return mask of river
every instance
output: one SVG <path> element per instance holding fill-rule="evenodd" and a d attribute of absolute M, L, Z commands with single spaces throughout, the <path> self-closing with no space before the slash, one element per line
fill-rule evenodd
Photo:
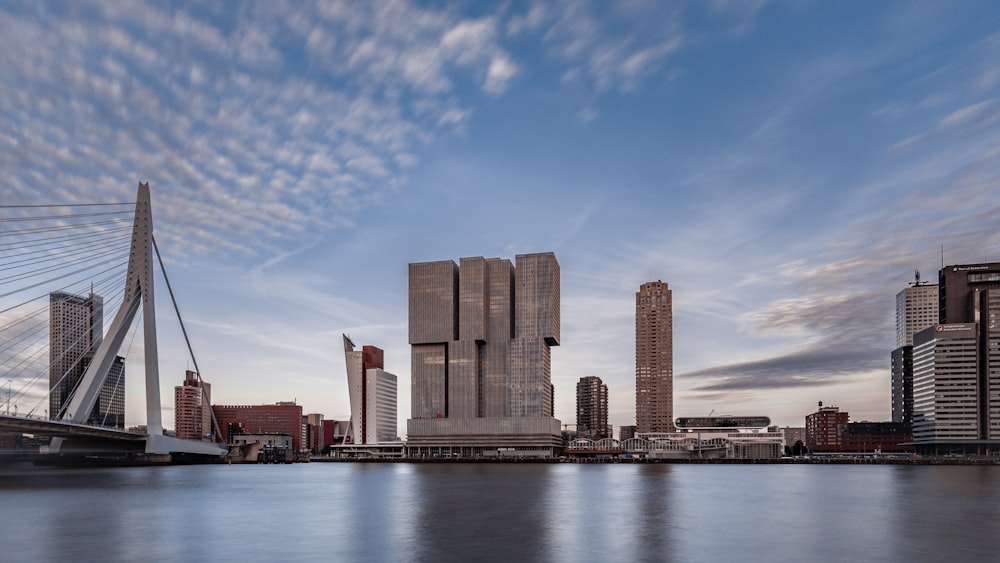
<path fill-rule="evenodd" d="M 218 465 L 85 469 L 0 469 L 0 561 L 473 561 L 555 561 L 1000 561 L 1000 470 L 999 466 L 560 464 L 403 464 L 315 463 L 288 465 Z"/>

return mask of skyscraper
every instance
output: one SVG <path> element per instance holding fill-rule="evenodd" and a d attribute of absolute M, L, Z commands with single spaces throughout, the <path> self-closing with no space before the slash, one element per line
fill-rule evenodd
<path fill-rule="evenodd" d="M 517 255 L 515 265 L 506 259 L 477 257 L 462 258 L 457 266 L 452 260 L 409 264 L 409 341 L 411 345 L 411 418 L 408 422 L 408 442 L 412 447 L 468 447 L 462 455 L 476 449 L 496 455 L 498 446 L 508 445 L 521 454 L 551 452 L 560 442 L 559 421 L 553 418 L 550 347 L 559 345 L 559 265 L 553 253 Z"/>
<path fill-rule="evenodd" d="M 87 298 L 62 292 L 50 293 L 49 356 L 50 418 L 59 419 L 91 361 L 103 338 L 103 298 L 92 293 Z M 124 358 L 116 357 L 102 386 L 100 394 L 87 423 L 112 427 L 124 427 Z"/>
<path fill-rule="evenodd" d="M 667 283 L 657 281 L 642 284 L 636 295 L 636 433 L 674 432 L 673 415 L 672 315 L 672 295 Z"/>
<path fill-rule="evenodd" d="M 598 376 L 587 376 L 580 378 L 577 384 L 576 393 L 577 406 L 576 411 L 577 436 L 598 440 L 611 437 L 611 432 L 608 423 L 608 388 Z"/>
<path fill-rule="evenodd" d="M 913 434 L 919 450 L 938 453 L 947 452 L 984 453 L 1000 447 L 1000 263 L 946 266 L 939 273 L 939 323 L 914 335 L 913 360 Z"/>
<path fill-rule="evenodd" d="M 918 272 L 913 283 L 896 295 L 896 347 L 891 354 L 891 399 L 892 421 L 908 425 L 912 424 L 913 392 L 913 368 L 912 355 L 914 334 L 937 323 L 938 315 L 938 285 L 921 282 Z"/>
<path fill-rule="evenodd" d="M 362 350 L 355 350 L 353 340 L 343 334 L 350 401 L 352 413 L 349 435 L 354 444 L 375 444 L 397 441 L 397 379 L 395 375 L 384 371 L 384 351 L 374 346 L 363 346 Z"/>
<path fill-rule="evenodd" d="M 213 433 L 211 401 L 211 385 L 200 380 L 196 372 L 187 369 L 182 385 L 175 387 L 175 434 L 177 438 L 192 440 L 210 440 Z"/>

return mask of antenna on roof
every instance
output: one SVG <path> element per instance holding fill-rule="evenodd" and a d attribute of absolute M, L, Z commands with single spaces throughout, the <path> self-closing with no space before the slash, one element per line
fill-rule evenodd
<path fill-rule="evenodd" d="M 941 247 L 941 269 L 944 269 L 945 265 L 944 258 L 944 246 L 942 242 Z"/>
<path fill-rule="evenodd" d="M 913 285 L 918 286 L 920 285 L 921 278 L 921 274 L 919 270 L 914 270 L 915 281 Z"/>

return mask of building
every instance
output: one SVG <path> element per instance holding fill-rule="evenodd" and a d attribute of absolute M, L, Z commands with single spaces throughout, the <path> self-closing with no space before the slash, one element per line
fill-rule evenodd
<path fill-rule="evenodd" d="M 897 422 L 849 422 L 849 413 L 840 411 L 837 406 L 823 407 L 820 401 L 818 410 L 806 417 L 806 436 L 805 445 L 811 453 L 841 454 L 856 453 L 905 453 L 914 451 L 913 445 L 909 445 L 913 437 L 907 424 Z"/>
<path fill-rule="evenodd" d="M 938 285 L 921 282 L 919 272 L 915 272 L 915 281 L 896 295 L 896 347 L 891 354 L 891 403 L 892 421 L 908 425 L 912 424 L 913 392 L 912 352 L 913 335 L 922 330 L 937 323 L 939 310 Z"/>
<path fill-rule="evenodd" d="M 331 419 L 324 419 L 322 423 L 323 439 L 324 447 L 344 444 L 348 432 L 350 428 L 350 421 L 339 421 Z"/>
<path fill-rule="evenodd" d="M 212 419 L 211 396 L 211 384 L 202 381 L 196 372 L 187 369 L 182 385 L 175 387 L 175 437 L 182 439 L 211 441 L 214 433 Z"/>
<path fill-rule="evenodd" d="M 636 419 L 637 433 L 672 432 L 674 428 L 673 423 L 672 301 L 672 294 L 667 284 L 661 281 L 644 283 L 636 294 Z"/>
<path fill-rule="evenodd" d="M 92 293 L 87 297 L 61 292 L 50 293 L 49 356 L 49 418 L 60 419 L 72 395 L 90 364 L 96 351 L 103 339 L 103 298 Z M 88 419 L 89 424 L 120 428 L 124 428 L 125 388 L 124 358 L 116 357 L 102 386 L 100 394 Z"/>
<path fill-rule="evenodd" d="M 292 402 L 279 402 L 272 405 L 213 405 L 212 408 L 224 440 L 227 444 L 234 444 L 237 436 L 247 434 L 272 435 L 283 435 L 292 437 L 294 451 L 299 452 L 304 448 L 303 440 L 302 407 Z"/>
<path fill-rule="evenodd" d="M 636 425 L 621 425 L 619 432 L 619 440 L 623 442 L 627 440 L 635 437 L 636 433 Z"/>
<path fill-rule="evenodd" d="M 395 375 L 384 371 L 384 351 L 374 346 L 363 346 L 362 350 L 354 350 L 355 346 L 347 334 L 343 335 L 351 411 L 351 428 L 345 441 L 355 444 L 377 444 L 397 441 L 397 379 Z"/>
<path fill-rule="evenodd" d="M 662 432 L 639 433 L 633 438 L 621 440 L 622 452 L 633 457 L 657 459 L 777 459 L 783 454 L 784 436 L 780 431 L 770 429 L 770 419 L 765 416 L 709 416 L 705 417 L 681 417 L 675 420 L 676 432 Z"/>
<path fill-rule="evenodd" d="M 306 437 L 305 441 L 306 447 L 312 454 L 320 454 L 325 446 L 323 426 L 324 418 L 323 414 L 319 413 L 311 413 L 303 416 L 303 424 L 306 430 Z"/>
<path fill-rule="evenodd" d="M 612 437 L 611 429 L 608 423 L 608 388 L 598 376 L 585 376 L 578 381 L 576 391 L 576 413 L 577 437 L 584 437 L 596 440 Z"/>
<path fill-rule="evenodd" d="M 849 421 L 849 413 L 840 411 L 838 406 L 829 406 L 825 407 L 819 402 L 817 411 L 806 416 L 806 436 L 805 445 L 811 451 L 840 451 L 842 443 L 841 437 L 846 426 Z"/>
<path fill-rule="evenodd" d="M 920 452 L 933 454 L 953 453 L 980 454 L 994 452 L 1000 447 L 1000 262 L 947 266 L 939 271 L 939 323 L 916 334 L 913 343 L 913 436 Z"/>
<path fill-rule="evenodd" d="M 411 417 L 407 422 L 408 447 L 412 455 L 478 455 L 552 456 L 561 443 L 559 421 L 553 417 L 550 348 L 559 345 L 560 333 L 559 263 L 553 253 L 517 255 L 515 265 L 506 259 L 477 257 L 452 260 L 409 264 L 409 342 L 411 346 Z"/>

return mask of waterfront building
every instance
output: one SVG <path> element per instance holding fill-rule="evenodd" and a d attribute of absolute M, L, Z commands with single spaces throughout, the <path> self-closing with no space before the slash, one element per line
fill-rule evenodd
<path fill-rule="evenodd" d="M 237 436 L 247 434 L 278 434 L 292 437 L 294 451 L 299 452 L 303 447 L 302 407 L 292 402 L 279 402 L 272 405 L 213 405 L 212 408 L 225 442 L 233 445 Z"/>
<path fill-rule="evenodd" d="M 849 422 L 849 413 L 836 406 L 823 407 L 820 401 L 818 411 L 806 416 L 806 437 L 805 444 L 811 453 L 843 454 L 852 453 L 903 453 L 915 451 L 911 443 L 912 435 L 908 425 L 898 422 Z"/>
<path fill-rule="evenodd" d="M 374 346 L 363 346 L 361 350 L 356 350 L 353 341 L 345 334 L 343 336 L 349 393 L 351 408 L 351 426 L 345 441 L 356 445 L 385 443 L 397 441 L 397 379 L 395 375 L 384 371 L 384 351 Z"/>
<path fill-rule="evenodd" d="M 576 393 L 577 406 L 576 411 L 577 437 L 584 437 L 597 440 L 612 437 L 611 428 L 608 424 L 608 388 L 599 377 L 594 376 L 581 377 L 577 384 Z"/>
<path fill-rule="evenodd" d="M 329 419 L 322 421 L 324 447 L 344 444 L 345 440 L 350 428 L 351 423 L 349 420 L 343 421 Z"/>
<path fill-rule="evenodd" d="M 843 427 L 849 422 L 849 413 L 840 411 L 838 406 L 823 406 L 822 402 L 819 402 L 817 411 L 806 416 L 806 436 L 805 445 L 811 451 L 819 449 L 833 449 L 840 450 Z"/>
<path fill-rule="evenodd" d="M 1000 448 L 1000 262 L 947 266 L 939 271 L 939 323 L 914 335 L 913 360 L 913 427 L 914 441 L 922 453 L 986 453 Z"/>
<path fill-rule="evenodd" d="M 49 295 L 49 390 L 49 418 L 60 419 L 72 395 L 90 364 L 103 339 L 103 298 L 92 293 L 87 298 L 59 291 Z M 124 358 L 119 356 L 113 361 L 88 420 L 88 424 L 124 428 L 125 390 Z"/>
<path fill-rule="evenodd" d="M 708 416 L 704 417 L 681 417 L 676 419 L 674 432 L 663 432 L 637 433 L 635 438 L 621 440 L 622 452 L 636 457 L 654 459 L 778 459 L 783 453 L 784 437 L 782 432 L 770 429 L 770 418 L 765 416 Z"/>
<path fill-rule="evenodd" d="M 667 283 L 658 281 L 642 284 L 636 295 L 636 424 L 638 433 L 673 432 L 673 368 L 672 345 L 672 295 Z"/>
<path fill-rule="evenodd" d="M 624 442 L 624 441 L 635 437 L 636 433 L 636 425 L 623 425 L 619 427 L 619 440 Z"/>
<path fill-rule="evenodd" d="M 559 421 L 553 417 L 550 347 L 559 345 L 560 333 L 559 265 L 553 252 L 517 255 L 514 265 L 507 259 L 475 257 L 435 262 L 409 264 L 409 342 L 411 346 L 411 417 L 407 422 L 408 446 L 411 455 L 468 455 L 552 456 L 561 443 Z"/>
<path fill-rule="evenodd" d="M 308 450 L 313 454 L 317 454 L 321 453 L 325 445 L 323 427 L 324 415 L 320 413 L 311 413 L 303 416 L 303 423 L 306 430 L 306 436 L 305 443 Z"/>
<path fill-rule="evenodd" d="M 919 272 L 915 272 L 915 281 L 896 295 L 896 347 L 890 355 L 891 365 L 891 405 L 892 421 L 908 425 L 912 424 L 913 394 L 913 365 L 912 361 L 913 335 L 922 330 L 938 322 L 939 306 L 938 286 L 921 281 Z"/>
<path fill-rule="evenodd" d="M 180 439 L 197 440 L 211 440 L 213 432 L 211 401 L 211 384 L 202 381 L 196 372 L 187 369 L 182 385 L 175 387 L 175 436 Z"/>

